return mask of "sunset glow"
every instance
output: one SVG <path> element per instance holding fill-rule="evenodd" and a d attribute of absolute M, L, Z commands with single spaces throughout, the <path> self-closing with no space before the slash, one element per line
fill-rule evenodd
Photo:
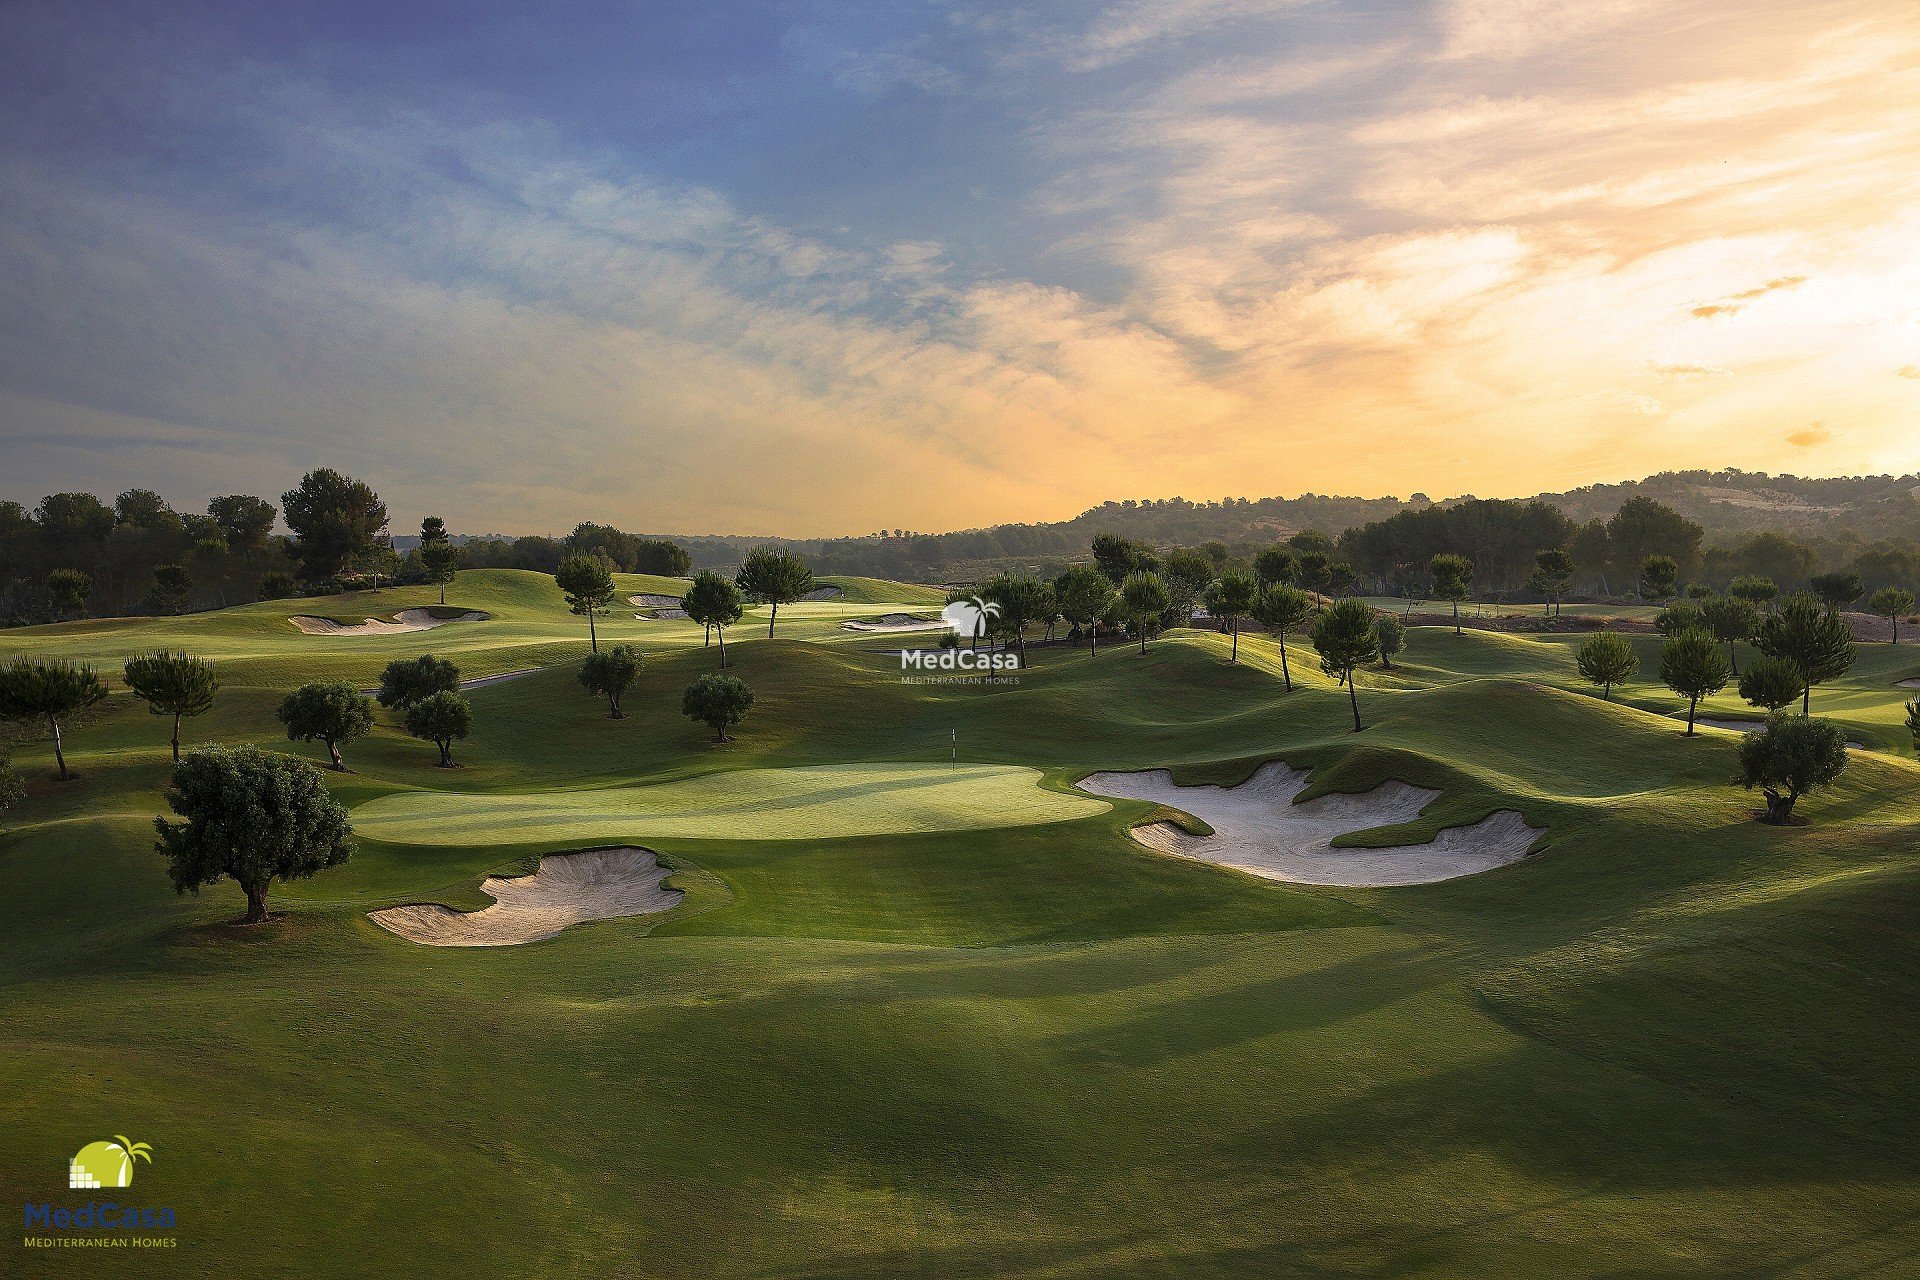
<path fill-rule="evenodd" d="M 1143 0 L 1140 4 L 848 6 L 836 18 L 712 7 L 700 20 L 644 6 L 558 27 L 511 7 L 428 34 L 384 15 L 253 11 L 25 8 L 5 49 L 0 222 L 0 429 L 9 457 L 4 497 L 145 483 L 181 499 L 279 489 L 313 464 L 374 476 L 401 512 L 435 494 L 467 531 L 544 532 L 589 516 L 644 530 L 824 534 L 1060 518 L 1111 497 L 1341 493 L 1522 494 L 1688 466 L 1840 474 L 1920 469 L 1920 8 L 1868 1 L 1689 5 L 1583 0 L 1358 6 Z"/>

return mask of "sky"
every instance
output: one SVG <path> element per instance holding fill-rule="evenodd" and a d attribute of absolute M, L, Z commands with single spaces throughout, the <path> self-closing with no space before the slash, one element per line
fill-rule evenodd
<path fill-rule="evenodd" d="M 107 2 L 9 5 L 0 50 L 0 499 L 150 486 L 188 510 L 226 491 L 278 495 L 310 467 L 333 466 L 375 484 L 400 519 L 437 511 L 458 531 L 561 532 L 589 518 L 640 531 L 815 536 L 1065 518 L 1109 498 L 1343 494 L 1520 495 L 1697 466 L 1834 474 L 1920 471 L 1920 7 L 1907 0 L 1370 0 L 1078 0 L 559 4 Z"/>

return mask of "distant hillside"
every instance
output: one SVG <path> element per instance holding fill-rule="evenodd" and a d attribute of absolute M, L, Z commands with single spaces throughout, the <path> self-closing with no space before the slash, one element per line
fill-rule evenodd
<path fill-rule="evenodd" d="M 687 547 L 700 568 L 735 565 L 748 547 L 770 544 L 790 547 L 807 557 L 819 572 L 859 574 L 905 580 L 961 579 L 1002 568 L 1040 569 L 1085 556 L 1094 533 L 1112 532 L 1165 547 L 1220 541 L 1237 550 L 1266 545 L 1307 528 L 1337 537 L 1343 530 L 1434 504 L 1427 496 L 1366 498 L 1309 494 L 1294 498 L 1228 499 L 1198 502 L 1180 498 L 1110 501 L 1063 522 L 1003 525 L 939 534 L 897 531 L 833 539 L 792 539 L 723 535 L 665 535 Z M 1813 478 L 1729 470 L 1680 472 L 1535 496 L 1560 508 L 1577 523 L 1610 518 L 1628 498 L 1649 496 L 1705 527 L 1708 546 L 1760 529 L 1775 529 L 1805 539 L 1865 542 L 1916 535 L 1920 526 L 1920 475 Z M 1446 507 L 1469 499 L 1463 495 L 1438 502 Z"/>

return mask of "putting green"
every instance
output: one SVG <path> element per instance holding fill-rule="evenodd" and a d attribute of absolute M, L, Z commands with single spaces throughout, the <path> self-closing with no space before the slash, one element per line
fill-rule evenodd
<path fill-rule="evenodd" d="M 1009 766 L 948 767 L 888 764 L 851 764 L 780 769 L 749 769 L 658 784 L 560 792 L 471 794 L 428 791 L 381 796 L 354 811 L 355 830 L 369 837 L 398 843 L 448 845 L 660 838 L 790 840 L 1014 827 L 1067 821 L 1106 811 L 1104 802 L 1042 789 L 1038 770 Z"/>

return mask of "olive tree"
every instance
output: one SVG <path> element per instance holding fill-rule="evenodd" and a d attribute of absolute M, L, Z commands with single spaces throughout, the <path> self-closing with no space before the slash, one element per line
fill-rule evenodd
<path fill-rule="evenodd" d="M 411 703 L 405 707 L 404 722 L 408 733 L 415 738 L 433 742 L 439 750 L 438 768 L 455 768 L 451 749 L 453 741 L 466 738 L 471 730 L 472 719 L 470 702 L 460 693 L 443 690 Z"/>
<path fill-rule="evenodd" d="M 1107 615 L 1118 596 L 1112 581 L 1097 568 L 1089 566 L 1072 566 L 1057 577 L 1053 585 L 1058 611 L 1071 623 L 1084 629 L 1088 639 L 1090 654 L 1097 652 L 1097 632 L 1099 624 Z"/>
<path fill-rule="evenodd" d="M 606 698 L 609 706 L 608 719 L 625 719 L 619 700 L 640 671 L 642 663 L 641 652 L 635 645 L 613 645 L 607 651 L 589 654 L 584 660 L 577 679 L 589 692 Z"/>
<path fill-rule="evenodd" d="M 1305 625 L 1313 610 L 1313 600 L 1304 590 L 1282 583 L 1267 585 L 1260 593 L 1253 606 L 1253 616 L 1262 628 L 1275 637 L 1282 665 L 1284 688 L 1292 692 L 1288 654 L 1286 644 L 1289 634 Z"/>
<path fill-rule="evenodd" d="M 700 677 L 684 691 L 682 705 L 683 714 L 692 719 L 704 723 L 714 730 L 716 744 L 730 741 L 728 730 L 741 722 L 753 704 L 754 696 L 746 684 L 732 675 L 708 674 Z"/>
<path fill-rule="evenodd" d="M 61 721 L 107 698 L 107 686 L 90 665 L 62 659 L 16 659 L 0 665 L 0 719 L 44 722 L 51 735 L 59 779 L 70 779 L 64 756 Z"/>
<path fill-rule="evenodd" d="M 555 569 L 554 578 L 573 614 L 586 617 L 589 623 L 591 648 L 598 651 L 595 617 L 608 608 L 616 594 L 616 586 L 608 563 L 598 556 L 577 554 L 563 558 Z"/>
<path fill-rule="evenodd" d="M 1433 583 L 1432 588 L 1434 598 L 1450 602 L 1456 635 L 1460 634 L 1459 603 L 1469 598 L 1474 570 L 1473 562 L 1465 557 L 1454 553 L 1443 553 L 1433 557 L 1427 566 Z"/>
<path fill-rule="evenodd" d="M 798 601 L 813 589 L 813 575 L 803 560 L 795 554 L 770 547 L 757 547 L 748 552 L 736 576 L 736 584 L 747 599 L 755 603 L 770 605 L 768 637 L 773 639 L 778 607 Z"/>
<path fill-rule="evenodd" d="M 267 896 L 273 880 L 303 879 L 347 861 L 353 852 L 348 811 L 328 794 L 318 770 L 307 762 L 252 747 L 203 746 L 190 751 L 175 767 L 165 797 L 178 822 L 156 817 L 157 850 L 168 859 L 170 877 L 178 893 L 194 892 L 226 875 L 241 887 L 247 898 L 246 924 L 267 920 Z"/>
<path fill-rule="evenodd" d="M 742 593 L 735 583 L 710 570 L 703 570 L 695 575 L 681 603 L 682 609 L 692 621 L 698 622 L 718 637 L 719 665 L 723 670 L 727 665 L 724 637 L 725 628 L 737 622 L 742 615 L 744 604 Z"/>
<path fill-rule="evenodd" d="M 370 733 L 374 720 L 374 701 L 345 682 L 307 683 L 286 696 L 276 713 L 290 740 L 322 742 L 326 746 L 333 769 L 346 771 L 340 745 Z"/>
<path fill-rule="evenodd" d="M 1624 683 L 1637 673 L 1640 665 L 1639 658 L 1631 643 L 1621 634 L 1607 629 L 1594 634 L 1581 644 L 1576 654 L 1577 668 L 1583 678 L 1602 687 L 1604 700 L 1610 701 L 1612 687 Z"/>
<path fill-rule="evenodd" d="M 1888 619 L 1892 626 L 1892 643 L 1897 645 L 1900 619 L 1913 611 L 1916 601 L 1915 593 L 1903 588 L 1890 586 L 1873 593 L 1868 602 L 1868 607 L 1875 615 Z"/>
<path fill-rule="evenodd" d="M 1852 668 L 1855 652 L 1851 633 L 1844 620 L 1809 594 L 1798 594 L 1783 601 L 1763 622 L 1753 641 L 1762 654 L 1790 661 L 1799 672 L 1802 684 L 1802 715 L 1809 714 L 1812 686 L 1840 677 Z"/>
<path fill-rule="evenodd" d="M 1379 658 L 1378 634 L 1375 627 L 1376 612 L 1362 599 L 1344 599 L 1327 608 L 1315 626 L 1311 638 L 1325 673 L 1338 676 L 1348 689 L 1355 733 L 1362 729 L 1354 678 L 1355 669 Z"/>
<path fill-rule="evenodd" d="M 1689 700 L 1686 736 L 1694 736 L 1699 700 L 1722 690 L 1732 677 L 1726 655 L 1711 633 L 1702 628 L 1691 628 L 1668 636 L 1661 651 L 1661 677 L 1670 689 Z"/>
<path fill-rule="evenodd" d="M 450 660 L 434 655 L 421 655 L 410 659 L 394 659 L 383 670 L 375 696 L 381 707 L 402 712 L 407 706 L 440 692 L 460 692 L 460 674 L 457 665 Z"/>
<path fill-rule="evenodd" d="M 151 714 L 172 716 L 171 753 L 176 764 L 181 758 L 180 733 L 183 718 L 202 714 L 211 708 L 218 685 L 212 662 L 181 652 L 159 651 L 131 658 L 124 664 L 123 681 L 135 696 L 148 704 Z"/>
<path fill-rule="evenodd" d="M 1770 713 L 1785 707 L 1801 698 L 1804 686 L 1799 670 L 1793 663 L 1783 658 L 1763 656 L 1751 662 L 1738 679 L 1738 692 L 1745 701 Z"/>
<path fill-rule="evenodd" d="M 1149 636 L 1171 604 L 1171 594 L 1165 581 L 1156 573 L 1142 571 L 1129 575 L 1119 587 L 1119 608 L 1129 624 L 1139 632 L 1141 654 L 1146 654 Z"/>
<path fill-rule="evenodd" d="M 1846 740 L 1840 728 L 1830 722 L 1774 711 L 1759 729 L 1745 735 L 1740 748 L 1741 775 L 1738 780 L 1749 790 L 1759 787 L 1766 801 L 1763 821 L 1783 826 L 1791 821 L 1795 805 L 1802 796 L 1837 779 L 1847 764 Z"/>
<path fill-rule="evenodd" d="M 1251 613 L 1258 591 L 1254 577 L 1245 571 L 1229 570 L 1207 587 L 1204 597 L 1207 612 L 1226 626 L 1232 638 L 1231 662 L 1237 663 L 1239 620 Z"/>

